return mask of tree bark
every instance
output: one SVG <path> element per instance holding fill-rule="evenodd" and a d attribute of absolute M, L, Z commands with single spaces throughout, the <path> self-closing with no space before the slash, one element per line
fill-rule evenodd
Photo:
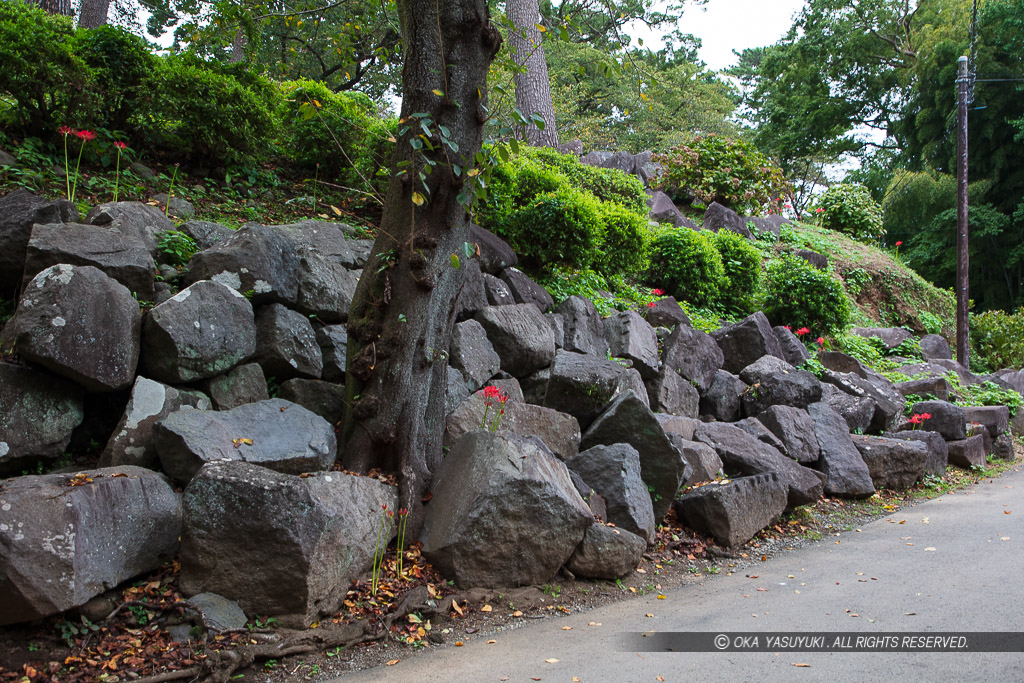
<path fill-rule="evenodd" d="M 67 16 L 72 16 L 71 0 L 28 0 L 33 4 L 35 4 L 49 13 Z"/>
<path fill-rule="evenodd" d="M 79 16 L 78 24 L 79 28 L 94 28 L 105 25 L 107 21 L 110 0 L 82 0 Z"/>
<path fill-rule="evenodd" d="M 231 55 L 229 59 L 229 63 L 237 63 L 245 61 L 245 51 L 248 41 L 247 37 L 243 30 L 240 27 L 236 32 L 232 44 L 232 48 Z"/>
<path fill-rule="evenodd" d="M 502 40 L 489 19 L 486 0 L 398 0 L 404 53 L 402 122 L 392 162 L 392 172 L 378 236 L 353 299 L 348 322 L 347 409 L 343 428 L 341 461 L 348 469 L 363 473 L 376 466 L 399 475 L 401 505 L 409 510 L 409 533 L 415 536 L 422 522 L 422 499 L 442 456 L 447 380 L 447 352 L 456 312 L 456 301 L 464 281 L 464 269 L 455 267 L 451 254 L 460 254 L 468 235 L 468 214 L 457 198 L 482 142 L 487 69 Z M 442 125 L 458 151 L 440 142 Z M 436 164 L 422 183 L 418 175 L 429 168 L 427 160 Z M 434 133 L 426 142 L 422 122 Z M 450 164 L 458 164 L 463 171 L 456 176 Z M 422 141 L 423 149 L 416 151 L 411 142 Z"/>
<path fill-rule="evenodd" d="M 524 70 L 514 75 L 517 108 L 526 118 L 538 113 L 546 123 L 543 130 L 532 124 L 525 126 L 524 137 L 530 146 L 545 146 L 554 147 L 558 145 L 558 134 L 550 88 L 550 81 L 540 32 L 537 27 L 540 17 L 538 0 L 506 0 L 506 15 L 517 29 L 509 32 L 510 49 L 514 60 Z"/>

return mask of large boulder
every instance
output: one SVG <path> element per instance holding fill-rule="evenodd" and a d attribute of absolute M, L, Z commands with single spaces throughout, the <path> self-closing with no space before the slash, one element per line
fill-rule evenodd
<path fill-rule="evenodd" d="M 246 363 L 235 367 L 226 373 L 203 381 L 200 385 L 210 398 L 216 410 L 228 410 L 246 404 L 270 399 L 266 378 L 260 365 L 256 363 Z"/>
<path fill-rule="evenodd" d="M 35 620 L 74 608 L 134 577 L 153 570 L 176 555 L 181 524 L 181 498 L 160 474 L 134 466 L 89 470 L 79 474 L 56 474 L 18 477 L 4 481 L 0 496 L 0 626 Z"/>
<path fill-rule="evenodd" d="M 345 386 L 317 379 L 293 378 L 281 384 L 275 397 L 301 406 L 321 417 L 331 424 L 340 423 L 344 415 L 345 403 Z"/>
<path fill-rule="evenodd" d="M 857 398 L 866 397 L 873 402 L 873 413 L 868 430 L 878 433 L 891 429 L 902 413 L 905 403 L 904 397 L 886 377 L 841 352 L 820 352 L 818 357 L 827 370 L 822 376 L 822 382 L 828 383 Z"/>
<path fill-rule="evenodd" d="M 942 401 L 948 401 L 950 397 L 951 389 L 950 385 L 947 379 L 943 377 L 928 378 L 896 383 L 893 387 L 902 394 L 905 398 L 913 396 L 921 397 L 930 396 Z"/>
<path fill-rule="evenodd" d="M 554 333 L 544 316 L 537 307 L 530 304 L 516 304 L 518 305 L 491 306 L 478 311 L 475 318 L 484 328 L 490 341 L 501 360 L 501 369 L 516 377 L 522 377 L 550 365 L 555 356 L 555 344 Z"/>
<path fill-rule="evenodd" d="M 604 322 L 604 329 L 611 355 L 629 360 L 646 381 L 658 377 L 659 365 L 658 338 L 652 326 L 634 311 L 624 311 L 613 315 Z"/>
<path fill-rule="evenodd" d="M 195 392 L 181 391 L 176 388 L 139 376 L 134 383 L 125 411 L 102 451 L 99 461 L 101 467 L 131 465 L 159 470 L 159 459 L 152 441 L 153 428 L 156 422 L 184 406 L 207 410 L 211 408 L 211 402 Z"/>
<path fill-rule="evenodd" d="M 659 327 L 672 328 L 680 323 L 691 325 L 688 316 L 674 297 L 668 296 L 660 299 L 642 310 L 643 318 L 653 327 Z"/>
<path fill-rule="evenodd" d="M 139 359 L 142 319 L 138 304 L 127 289 L 94 267 L 60 264 L 48 268 L 37 275 L 26 288 L 18 307 L 5 332 L 20 357 L 38 364 L 57 374 L 71 379 L 90 391 L 105 392 L 120 390 L 131 385 Z"/>
<path fill-rule="evenodd" d="M 927 444 L 917 441 L 858 435 L 852 435 L 853 441 L 868 469 L 875 488 L 898 489 L 909 488 L 925 476 L 929 457 L 929 448 Z"/>
<path fill-rule="evenodd" d="M 566 466 L 537 441 L 504 432 L 475 431 L 466 434 L 456 442 L 435 473 L 431 487 L 433 496 L 427 508 L 421 537 L 424 556 L 447 577 L 461 587 L 512 587 L 550 582 L 560 568 L 570 557 L 593 521 L 592 513 L 575 489 Z"/>
<path fill-rule="evenodd" d="M 514 299 L 517 304 L 528 304 L 536 306 L 542 314 L 554 306 L 554 301 L 550 294 L 540 285 L 535 282 L 518 269 L 511 267 L 502 271 L 498 277 L 507 285 Z"/>
<path fill-rule="evenodd" d="M 785 448 L 785 453 L 802 464 L 816 463 L 820 455 L 820 449 L 814 429 L 814 423 L 807 411 L 796 407 L 781 405 L 776 405 L 768 408 L 757 415 L 757 419 L 782 442 Z"/>
<path fill-rule="evenodd" d="M 925 361 L 944 360 L 952 360 L 952 353 L 949 344 L 942 336 L 935 334 L 929 334 L 921 338 L 920 343 L 921 355 Z"/>
<path fill-rule="evenodd" d="M 875 491 L 868 468 L 852 440 L 846 422 L 842 416 L 825 403 L 816 403 L 808 407 L 808 412 L 814 423 L 814 430 L 820 449 L 820 457 L 817 463 L 818 469 L 825 474 L 825 494 L 835 496 L 857 498 L 871 496 Z"/>
<path fill-rule="evenodd" d="M 940 477 L 945 474 L 948 464 L 948 447 L 945 440 L 936 432 L 920 430 L 905 430 L 896 432 L 886 432 L 883 436 L 889 439 L 896 439 L 924 444 L 927 450 L 927 457 L 924 468 L 924 476 L 930 475 Z"/>
<path fill-rule="evenodd" d="M 704 485 L 683 495 L 675 501 L 674 506 L 677 516 L 682 523 L 698 532 L 712 536 L 719 545 L 729 548 L 742 546 L 764 528 L 777 521 L 787 506 L 787 487 L 777 473 L 766 473 Z"/>
<path fill-rule="evenodd" d="M 683 215 L 668 195 L 658 190 L 651 192 L 647 202 L 650 220 L 660 223 L 667 223 L 675 227 L 684 227 L 694 230 L 700 229 L 695 222 Z"/>
<path fill-rule="evenodd" d="M 743 413 L 748 416 L 756 416 L 769 407 L 780 405 L 803 408 L 820 401 L 822 393 L 821 384 L 814 375 L 806 371 L 793 370 L 789 372 L 783 372 L 766 376 L 751 386 L 742 396 Z"/>
<path fill-rule="evenodd" d="M 0 296 L 10 299 L 21 284 L 25 266 L 26 252 L 33 226 L 37 224 L 66 223 L 78 220 L 79 214 L 73 203 L 63 199 L 53 201 L 37 196 L 19 187 L 0 198 Z"/>
<path fill-rule="evenodd" d="M 723 367 L 724 358 L 721 348 L 711 336 L 680 321 L 664 344 L 663 359 L 664 364 L 677 371 L 684 379 L 692 381 L 700 392 L 706 391 L 714 381 L 716 372 Z"/>
<path fill-rule="evenodd" d="M 728 371 L 737 374 L 763 356 L 768 355 L 783 358 L 783 353 L 772 327 L 762 312 L 759 311 L 738 322 L 715 330 L 711 335 L 723 353 L 723 368 Z"/>
<path fill-rule="evenodd" d="M 662 365 L 653 379 L 646 380 L 645 384 L 651 408 L 656 412 L 665 413 L 678 416 L 695 418 L 699 415 L 700 397 L 696 389 L 691 383 L 679 376 L 677 372 L 666 365 Z"/>
<path fill-rule="evenodd" d="M 347 363 L 347 345 L 348 337 L 345 325 L 327 325 L 316 330 L 316 342 L 320 346 L 323 364 L 322 379 L 333 382 L 344 383 Z"/>
<path fill-rule="evenodd" d="M 467 259 L 461 266 L 464 270 L 464 283 L 456 301 L 456 317 L 457 321 L 463 321 L 475 315 L 477 311 L 490 305 L 487 298 L 487 293 L 480 264 L 478 259 Z"/>
<path fill-rule="evenodd" d="M 994 406 L 971 406 L 962 408 L 966 422 L 983 425 L 987 430 L 990 436 L 994 439 L 1005 433 L 1009 430 L 1010 412 L 1008 407 L 1004 405 Z"/>
<path fill-rule="evenodd" d="M 187 484 L 206 463 L 222 460 L 243 461 L 288 474 L 298 474 L 329 469 L 334 462 L 337 444 L 332 425 L 321 417 L 298 405 L 280 398 L 243 405 L 228 411 L 177 410 L 155 424 L 153 440 L 164 471 L 180 483 Z"/>
<path fill-rule="evenodd" d="M 620 443 L 606 446 L 595 446 L 585 451 L 567 463 L 569 469 L 579 475 L 585 483 L 604 499 L 606 506 L 606 521 L 640 536 L 649 543 L 654 541 L 656 523 L 651 497 L 641 475 L 641 463 L 639 454 L 636 449 L 627 444 Z"/>
<path fill-rule="evenodd" d="M 714 480 L 722 473 L 723 465 L 722 460 L 714 449 L 707 444 L 684 439 L 679 435 L 671 432 L 667 432 L 671 441 L 680 451 L 691 468 L 691 474 L 684 483 L 684 486 L 691 486 L 695 484 Z"/>
<path fill-rule="evenodd" d="M 566 564 L 567 569 L 577 576 L 596 579 L 615 580 L 632 572 L 642 560 L 647 543 L 642 537 L 622 529 L 595 523 L 588 527 L 583 538 Z"/>
<path fill-rule="evenodd" d="M 249 358 L 256 351 L 256 326 L 252 307 L 248 300 L 232 288 L 214 281 L 199 281 L 152 309 L 146 317 L 143 329 L 141 367 L 146 376 L 169 383 L 191 382 L 225 373 Z"/>
<path fill-rule="evenodd" d="M 161 234 L 174 229 L 174 225 L 157 207 L 136 201 L 127 202 L 110 202 L 93 207 L 87 214 L 84 220 L 87 224 L 106 227 L 127 236 L 141 240 L 152 255 L 156 255 Z"/>
<path fill-rule="evenodd" d="M 858 396 L 844 391 L 831 384 L 822 383 L 822 402 L 828 405 L 843 417 L 847 424 L 848 430 L 853 433 L 865 433 L 871 426 L 873 417 L 875 413 L 875 402 L 863 395 Z"/>
<path fill-rule="evenodd" d="M 257 310 L 255 315 L 256 335 L 256 349 L 253 360 L 259 364 L 267 377 L 274 377 L 279 383 L 294 378 L 319 379 L 323 369 L 323 358 L 315 333 L 308 317 L 278 304 L 270 304 Z"/>
<path fill-rule="evenodd" d="M 74 429 L 82 422 L 84 413 L 81 387 L 73 383 L 38 370 L 0 361 L 0 477 L 16 473 L 24 466 L 39 460 L 53 460 L 60 457 L 69 443 Z"/>
<path fill-rule="evenodd" d="M 918 415 L 921 420 L 920 429 L 937 432 L 947 441 L 955 441 L 967 438 L 966 421 L 963 407 L 944 401 L 922 401 L 914 404 L 911 409 L 911 415 Z M 926 414 L 929 418 L 923 418 Z"/>
<path fill-rule="evenodd" d="M 913 337 L 911 332 L 903 328 L 852 327 L 849 333 L 867 338 L 875 338 L 881 340 L 885 347 L 886 351 L 892 351 L 905 341 Z"/>
<path fill-rule="evenodd" d="M 787 507 L 791 508 L 814 502 L 821 497 L 823 489 L 822 479 L 819 474 L 801 465 L 739 428 L 732 425 L 717 423 L 701 424 L 695 434 L 695 439 L 714 448 L 722 460 L 723 467 L 727 475 L 753 475 L 776 472 L 787 489 Z"/>
<path fill-rule="evenodd" d="M 754 238 L 746 220 L 734 211 L 716 202 L 712 202 L 706 210 L 703 219 L 703 229 L 717 232 L 723 229 L 737 233 L 749 239 Z"/>
<path fill-rule="evenodd" d="M 555 356 L 547 382 L 544 406 L 573 415 L 579 421 L 581 428 L 586 429 L 611 401 L 628 389 L 632 390 L 646 402 L 647 397 L 645 388 L 637 371 L 625 368 L 614 361 L 560 350 Z"/>
<path fill-rule="evenodd" d="M 471 223 L 469 229 L 469 239 L 477 248 L 480 264 L 480 269 L 485 273 L 492 275 L 497 275 L 505 269 L 515 266 L 518 262 L 518 258 L 513 249 L 502 239 L 490 231 Z"/>
<path fill-rule="evenodd" d="M 798 336 L 794 334 L 790 328 L 786 326 L 775 326 L 772 329 L 781 350 L 783 359 L 787 362 L 795 367 L 801 366 L 804 362 L 810 358 L 810 354 L 806 347 L 800 340 Z"/>
<path fill-rule="evenodd" d="M 538 437 L 552 453 L 561 460 L 567 461 L 578 455 L 581 436 L 580 425 L 573 416 L 552 409 L 523 402 L 519 399 L 510 398 L 505 404 L 496 430 L 514 433 L 523 437 Z M 448 415 L 444 444 L 450 448 L 467 432 L 489 428 L 484 423 L 492 424 L 502 408 L 492 399 L 493 407 L 486 406 L 487 399 L 482 392 L 477 392 L 464 401 Z"/>
<path fill-rule="evenodd" d="M 649 491 L 653 504 L 655 519 L 660 521 L 667 513 L 678 490 L 690 475 L 689 465 L 680 452 L 668 438 L 660 422 L 645 403 L 630 389 L 615 398 L 606 409 L 586 430 L 581 441 L 581 449 L 586 450 L 599 445 L 629 444 L 639 453 L 641 476 Z"/>
<path fill-rule="evenodd" d="M 590 300 L 581 296 L 569 296 L 557 306 L 556 312 L 562 316 L 564 337 L 561 347 L 565 350 L 579 353 L 596 355 L 602 357 L 606 356 L 609 349 L 609 345 L 605 338 L 604 324 L 599 314 Z"/>
<path fill-rule="evenodd" d="M 235 231 L 224 225 L 213 222 L 198 220 L 190 220 L 178 226 L 178 230 L 188 236 L 196 243 L 197 251 L 203 251 L 230 237 Z"/>
<path fill-rule="evenodd" d="M 465 379 L 468 391 L 475 392 L 500 371 L 501 360 L 488 338 L 483 326 L 475 320 L 467 320 L 457 324 L 453 327 L 450 349 L 450 361 L 452 366 L 460 371 Z"/>
<path fill-rule="evenodd" d="M 982 467 L 986 465 L 987 454 L 983 435 L 977 434 L 961 440 L 947 441 L 948 457 L 948 464 L 968 470 L 975 467 Z"/>
<path fill-rule="evenodd" d="M 152 256 L 142 241 L 101 227 L 74 223 L 50 223 L 34 225 L 27 248 L 23 284 L 27 285 L 39 272 L 58 264 L 68 264 L 78 266 L 93 266 L 123 285 L 140 300 L 152 301 L 154 297 L 154 280 L 156 272 Z"/>
<path fill-rule="evenodd" d="M 739 419 L 742 397 L 748 389 L 747 385 L 735 375 L 724 370 L 718 370 L 710 387 L 700 393 L 699 410 L 700 415 L 722 422 L 734 422 Z"/>
<path fill-rule="evenodd" d="M 352 581 L 370 568 L 377 544 L 386 545 L 394 535 L 394 524 L 385 538 L 378 538 L 382 518 L 398 507 L 397 490 L 375 479 L 333 472 L 301 477 L 275 472 L 244 462 L 219 462 L 206 465 L 184 491 L 180 587 L 187 596 L 211 591 L 237 602 L 246 613 L 278 618 L 280 625 L 303 628 L 340 608 Z"/>

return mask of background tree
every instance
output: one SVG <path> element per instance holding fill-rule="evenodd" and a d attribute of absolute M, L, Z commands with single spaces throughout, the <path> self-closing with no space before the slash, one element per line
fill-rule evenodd
<path fill-rule="evenodd" d="M 66 16 L 72 16 L 72 8 L 70 0 L 27 0 L 30 4 L 34 4 L 46 11 L 52 14 L 56 14 Z"/>
<path fill-rule="evenodd" d="M 95 28 L 106 24 L 109 11 L 110 0 L 81 0 L 78 24 L 79 28 Z"/>
<path fill-rule="evenodd" d="M 541 19 L 537 0 L 505 0 L 506 15 L 511 25 L 508 34 L 509 51 L 517 67 L 514 77 L 516 104 L 518 110 L 527 118 L 537 114 L 544 122 L 543 129 L 533 122 L 526 123 L 523 130 L 525 139 L 530 145 L 554 147 L 558 145 L 558 134 L 547 66 L 539 23 Z"/>

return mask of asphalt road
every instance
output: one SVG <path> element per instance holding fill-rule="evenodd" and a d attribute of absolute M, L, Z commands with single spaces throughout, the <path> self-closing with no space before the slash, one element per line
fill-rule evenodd
<path fill-rule="evenodd" d="M 972 491 L 952 494 L 895 512 L 892 516 L 865 525 L 860 532 L 848 532 L 733 574 L 711 577 L 701 586 L 689 586 L 665 593 L 664 600 L 653 594 L 557 619 L 549 619 L 495 636 L 496 644 L 475 640 L 463 647 L 434 650 L 402 660 L 398 664 L 346 675 L 338 681 L 490 682 L 570 681 L 592 682 L 715 681 L 1024 681 L 1024 653 L 907 652 L 621 652 L 623 632 L 696 632 L 708 634 L 747 632 L 778 633 L 858 632 L 864 634 L 939 632 L 1024 632 L 1024 499 L 1024 472 L 1010 471 L 999 479 L 980 483 Z"/>

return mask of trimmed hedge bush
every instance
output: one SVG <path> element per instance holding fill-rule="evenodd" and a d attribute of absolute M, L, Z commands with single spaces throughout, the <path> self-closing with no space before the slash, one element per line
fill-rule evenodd
<path fill-rule="evenodd" d="M 869 241 L 877 239 L 884 234 L 883 223 L 883 211 L 881 205 L 873 199 L 869 190 L 864 185 L 843 183 L 829 188 L 820 199 L 817 208 L 821 210 L 818 215 L 824 227 L 843 233 L 859 241 Z"/>
<path fill-rule="evenodd" d="M 562 187 L 556 191 L 540 195 L 525 207 L 515 211 L 501 227 L 500 235 L 507 240 L 525 265 L 531 268 L 549 267 L 559 265 L 575 268 L 587 268 L 599 254 L 603 228 L 598 202 L 592 195 L 570 187 Z"/>
<path fill-rule="evenodd" d="M 789 325 L 795 328 L 808 327 L 814 335 L 834 334 L 842 331 L 850 322 L 851 308 L 840 281 L 830 273 L 818 270 L 800 258 L 790 255 L 784 255 L 770 262 L 767 272 L 762 309 L 773 325 Z"/>
<path fill-rule="evenodd" d="M 602 225 L 601 253 L 596 264 L 599 271 L 607 275 L 620 273 L 637 276 L 648 266 L 648 222 L 636 213 L 618 204 L 609 202 L 600 202 L 599 207 L 599 215 Z"/>
<path fill-rule="evenodd" d="M 714 237 L 714 243 L 721 257 L 725 275 L 721 288 L 721 302 L 725 308 L 744 313 L 750 312 L 753 308 L 753 303 L 761 282 L 762 260 L 760 252 L 747 238 L 728 230 L 720 230 Z"/>
<path fill-rule="evenodd" d="M 1004 368 L 1024 368 L 1024 306 L 1011 314 L 1001 310 L 994 310 L 971 316 L 970 325 L 970 340 L 976 355 L 983 364 L 992 370 Z"/>
<path fill-rule="evenodd" d="M 147 42 L 119 27 L 104 25 L 96 28 L 77 30 L 72 47 L 76 55 L 80 56 L 91 70 L 91 89 L 96 97 L 96 108 L 91 125 L 123 132 L 129 132 L 131 119 L 138 109 L 143 92 L 141 86 L 157 67 L 157 58 L 152 55 Z"/>
<path fill-rule="evenodd" d="M 719 302 L 720 289 L 725 273 L 721 257 L 715 246 L 713 234 L 703 231 L 693 231 L 686 228 L 677 228 L 663 231 L 655 237 L 651 248 L 650 267 L 646 278 L 649 285 L 659 287 L 676 298 L 700 307 L 711 306 Z"/>

